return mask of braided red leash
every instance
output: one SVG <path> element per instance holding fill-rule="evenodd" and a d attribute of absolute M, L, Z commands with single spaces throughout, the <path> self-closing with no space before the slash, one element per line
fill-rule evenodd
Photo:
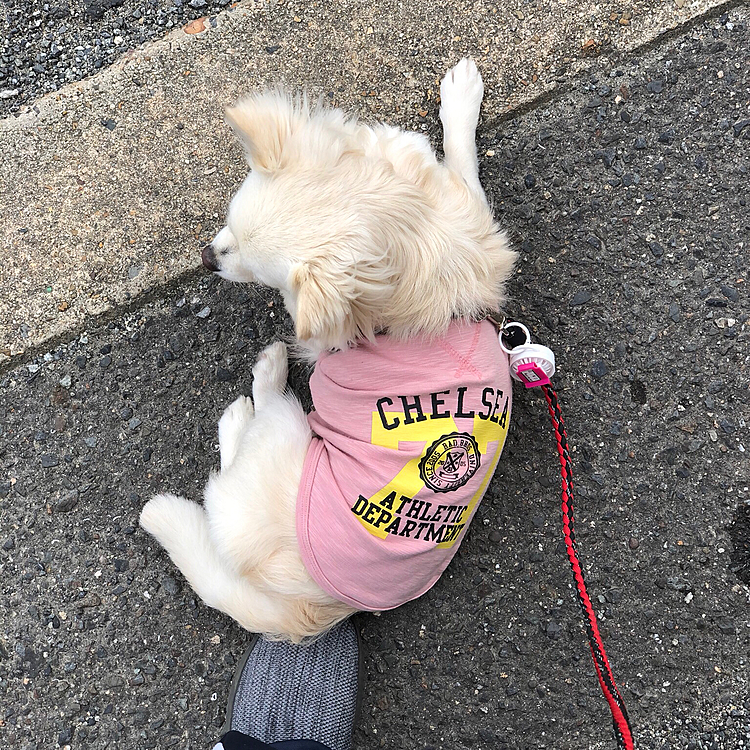
<path fill-rule="evenodd" d="M 634 742 L 626 708 L 615 682 L 599 632 L 595 611 L 587 592 L 574 534 L 572 464 L 568 447 L 568 437 L 556 393 L 552 387 L 550 379 L 555 371 L 555 356 L 547 347 L 531 343 L 531 336 L 527 327 L 518 322 L 497 321 L 489 318 L 499 332 L 500 347 L 509 357 L 509 365 L 512 377 L 524 384 L 526 388 L 541 387 L 544 393 L 556 438 L 561 470 L 563 529 L 568 558 L 574 575 L 577 597 L 582 610 L 590 648 L 600 686 L 610 708 L 618 747 L 622 750 L 634 750 Z"/>
<path fill-rule="evenodd" d="M 568 558 L 574 575 L 578 600 L 583 612 L 585 625 L 593 660 L 600 685 L 611 711 L 618 747 L 627 750 L 633 750 L 634 742 L 626 708 L 615 682 L 600 635 L 595 612 L 587 592 L 574 534 L 572 462 L 569 455 L 567 433 L 555 391 L 550 384 L 541 385 L 547 402 L 550 416 L 555 432 L 560 463 L 562 483 L 562 500 L 563 530 Z"/>

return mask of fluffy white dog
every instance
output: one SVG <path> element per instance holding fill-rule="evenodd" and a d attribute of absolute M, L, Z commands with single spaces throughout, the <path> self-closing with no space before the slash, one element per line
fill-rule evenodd
<path fill-rule="evenodd" d="M 447 565 L 495 468 L 507 427 L 510 381 L 490 363 L 494 350 L 478 365 L 474 349 L 493 346 L 481 321 L 488 311 L 499 310 L 515 258 L 493 217 L 479 181 L 475 136 L 484 85 L 474 63 L 466 58 L 447 73 L 440 88 L 445 160 L 439 163 L 425 136 L 384 125 L 366 126 L 340 112 L 274 91 L 251 96 L 226 113 L 243 145 L 251 171 L 231 202 L 226 225 L 203 252 L 203 263 L 225 279 L 259 283 L 278 288 L 294 321 L 300 347 L 316 364 L 316 373 L 334 404 L 318 405 L 309 420 L 298 401 L 286 391 L 287 353 L 282 342 L 267 347 L 253 369 L 253 398 L 240 397 L 226 409 L 218 425 L 221 469 L 209 478 L 203 506 L 171 494 L 156 495 L 143 508 L 140 524 L 162 544 L 199 596 L 249 630 L 295 641 L 318 634 L 358 609 L 385 609 L 422 594 Z M 367 409 L 362 437 L 352 432 L 352 449 L 329 449 L 323 464 L 333 475 L 320 480 L 327 499 L 354 477 L 368 478 L 403 448 L 411 451 L 395 471 L 403 484 L 354 494 L 344 510 L 365 535 L 360 542 L 347 539 L 343 525 L 308 507 L 301 522 L 298 504 L 315 441 L 334 444 L 345 430 L 322 423 L 330 412 L 343 411 L 359 387 L 358 370 L 365 390 L 385 393 Z M 402 391 L 389 383 L 384 357 L 397 369 L 405 360 L 424 370 L 429 385 Z M 358 580 L 349 589 L 324 568 L 327 564 L 345 566 Z M 395 551 L 392 570 L 371 548 L 371 542 Z M 372 468 L 357 457 L 372 443 L 376 452 Z M 345 479 L 336 474 L 337 461 L 347 459 Z M 332 369 L 338 358 L 345 363 L 346 378 Z M 463 504 L 453 496 L 471 490 Z M 448 386 L 439 378 L 450 370 Z"/>

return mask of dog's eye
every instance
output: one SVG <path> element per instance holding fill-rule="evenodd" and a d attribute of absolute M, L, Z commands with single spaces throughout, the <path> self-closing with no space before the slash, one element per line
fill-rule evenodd
<path fill-rule="evenodd" d="M 228 249 L 224 249 L 220 251 L 219 255 L 221 256 L 225 256 L 229 254 L 230 252 L 230 250 Z"/>

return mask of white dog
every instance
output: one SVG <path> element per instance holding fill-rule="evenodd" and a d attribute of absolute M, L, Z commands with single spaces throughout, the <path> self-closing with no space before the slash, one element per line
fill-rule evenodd
<path fill-rule="evenodd" d="M 445 162 L 439 163 L 424 136 L 384 125 L 368 126 L 335 111 L 277 91 L 252 96 L 226 113 L 244 146 L 251 171 L 229 206 L 227 224 L 203 252 L 204 264 L 226 280 L 263 283 L 279 289 L 293 319 L 299 344 L 316 366 L 310 385 L 316 410 L 309 416 L 286 390 L 287 356 L 283 343 L 268 346 L 253 369 L 253 398 L 240 397 L 226 409 L 219 423 L 221 471 L 210 476 L 203 506 L 170 494 L 157 495 L 144 506 L 140 524 L 163 545 L 199 596 L 209 605 L 227 613 L 248 630 L 295 641 L 318 634 L 358 609 L 385 610 L 422 594 L 439 576 L 458 546 L 493 473 L 504 442 L 510 405 L 510 381 L 494 328 L 483 318 L 502 304 L 515 256 L 495 222 L 479 181 L 475 136 L 484 85 L 473 61 L 463 59 L 442 81 L 440 115 L 444 131 Z"/>

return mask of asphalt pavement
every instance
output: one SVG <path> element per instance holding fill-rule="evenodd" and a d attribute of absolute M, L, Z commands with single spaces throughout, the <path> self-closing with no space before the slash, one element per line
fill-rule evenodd
<path fill-rule="evenodd" d="M 608 652 L 642 750 L 750 747 L 750 561 L 748 275 L 750 132 L 750 9 L 740 5 L 721 17 L 708 19 L 612 65 L 594 65 L 567 90 L 498 123 L 487 117 L 478 134 L 483 183 L 521 256 L 508 310 L 557 354 L 559 373 L 555 380 L 574 452 L 577 538 Z M 224 616 L 201 605 L 165 555 L 135 523 L 150 494 L 167 489 L 198 500 L 209 471 L 218 466 L 216 424 L 224 406 L 251 387 L 251 366 L 262 346 L 291 332 L 280 298 L 261 288 L 231 285 L 199 272 L 186 272 L 170 284 L 69 332 L 54 349 L 3 362 L 0 386 L 0 741 L 8 748 L 208 748 L 216 737 L 233 668 L 249 637 Z M 367 668 L 366 707 L 355 745 L 358 750 L 504 750 L 614 748 L 611 725 L 587 649 L 561 539 L 558 474 L 551 430 L 540 394 L 518 391 L 504 457 L 468 536 L 446 574 L 425 597 L 389 613 L 361 616 Z M 308 370 L 298 363 L 291 370 L 291 386 L 305 399 Z M 438 142 L 437 105 L 431 102 L 426 123 Z M 188 237 L 185 252 L 198 253 L 198 241 Z"/>

